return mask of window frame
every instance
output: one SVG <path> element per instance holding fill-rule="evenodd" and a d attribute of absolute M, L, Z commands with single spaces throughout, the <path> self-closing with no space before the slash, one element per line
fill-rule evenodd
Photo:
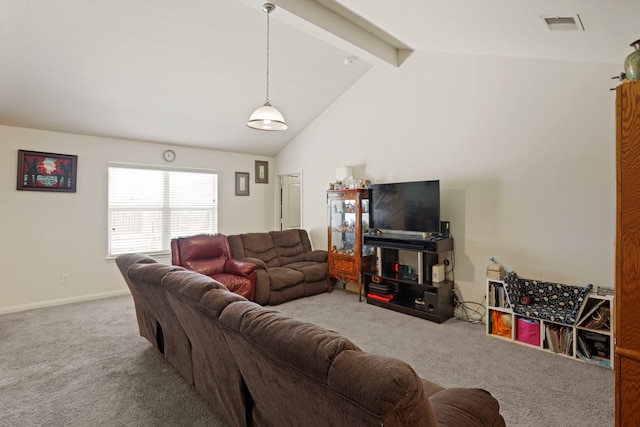
<path fill-rule="evenodd" d="M 206 209 L 200 209 L 205 212 L 211 212 L 211 219 L 212 223 L 211 230 L 203 230 L 202 233 L 209 233 L 214 234 L 218 232 L 219 183 L 219 174 L 217 170 L 213 169 L 178 167 L 171 167 L 167 166 L 116 162 L 108 162 L 107 169 L 107 259 L 114 259 L 124 253 L 129 253 L 133 252 L 152 256 L 163 255 L 170 255 L 171 251 L 170 243 L 173 232 L 171 228 L 171 213 L 177 211 L 184 210 L 184 207 L 172 209 L 169 205 L 168 197 L 170 193 L 168 186 L 170 174 L 183 172 L 210 175 L 214 177 L 213 192 L 213 199 L 211 207 Z M 113 208 L 111 200 L 111 168 L 142 170 L 150 170 L 163 173 L 162 182 L 163 182 L 162 201 L 162 205 L 158 210 L 162 212 L 161 249 L 149 250 L 142 250 L 142 249 L 113 253 L 112 248 L 112 213 L 114 209 L 120 211 L 130 210 L 130 208 Z"/>

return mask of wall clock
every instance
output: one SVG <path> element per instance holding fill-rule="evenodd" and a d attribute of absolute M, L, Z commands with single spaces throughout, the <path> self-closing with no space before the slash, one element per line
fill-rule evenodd
<path fill-rule="evenodd" d="M 164 150 L 163 156 L 164 160 L 168 162 L 171 162 L 175 160 L 176 156 L 175 152 L 172 150 L 166 150 L 165 152 Z"/>

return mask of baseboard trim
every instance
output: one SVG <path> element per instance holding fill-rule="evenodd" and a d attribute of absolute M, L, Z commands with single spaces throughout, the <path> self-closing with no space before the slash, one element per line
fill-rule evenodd
<path fill-rule="evenodd" d="M 127 289 L 114 291 L 66 298 L 39 302 L 21 305 L 6 307 L 0 307 L 0 315 L 48 307 L 88 301 L 116 296 L 129 295 L 130 291 Z"/>

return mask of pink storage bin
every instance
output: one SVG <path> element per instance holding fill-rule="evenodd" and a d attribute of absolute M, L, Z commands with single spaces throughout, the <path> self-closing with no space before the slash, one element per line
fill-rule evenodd
<path fill-rule="evenodd" d="M 529 344 L 537 346 L 541 345 L 540 344 L 540 322 L 520 317 L 517 318 L 516 333 L 516 340 Z"/>

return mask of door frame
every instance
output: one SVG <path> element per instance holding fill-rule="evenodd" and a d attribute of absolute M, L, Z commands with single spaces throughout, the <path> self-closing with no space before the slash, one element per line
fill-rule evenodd
<path fill-rule="evenodd" d="M 283 192 L 283 183 L 284 177 L 289 176 L 295 176 L 299 177 L 300 181 L 300 228 L 303 229 L 304 227 L 304 212 L 303 205 L 304 207 L 303 175 L 302 171 L 295 171 L 297 172 L 281 173 L 276 175 L 277 179 L 278 185 L 276 193 L 276 203 L 275 203 L 277 212 L 275 216 L 276 220 L 276 230 L 282 230 L 282 218 L 283 206 L 282 208 L 283 200 L 282 194 Z"/>

